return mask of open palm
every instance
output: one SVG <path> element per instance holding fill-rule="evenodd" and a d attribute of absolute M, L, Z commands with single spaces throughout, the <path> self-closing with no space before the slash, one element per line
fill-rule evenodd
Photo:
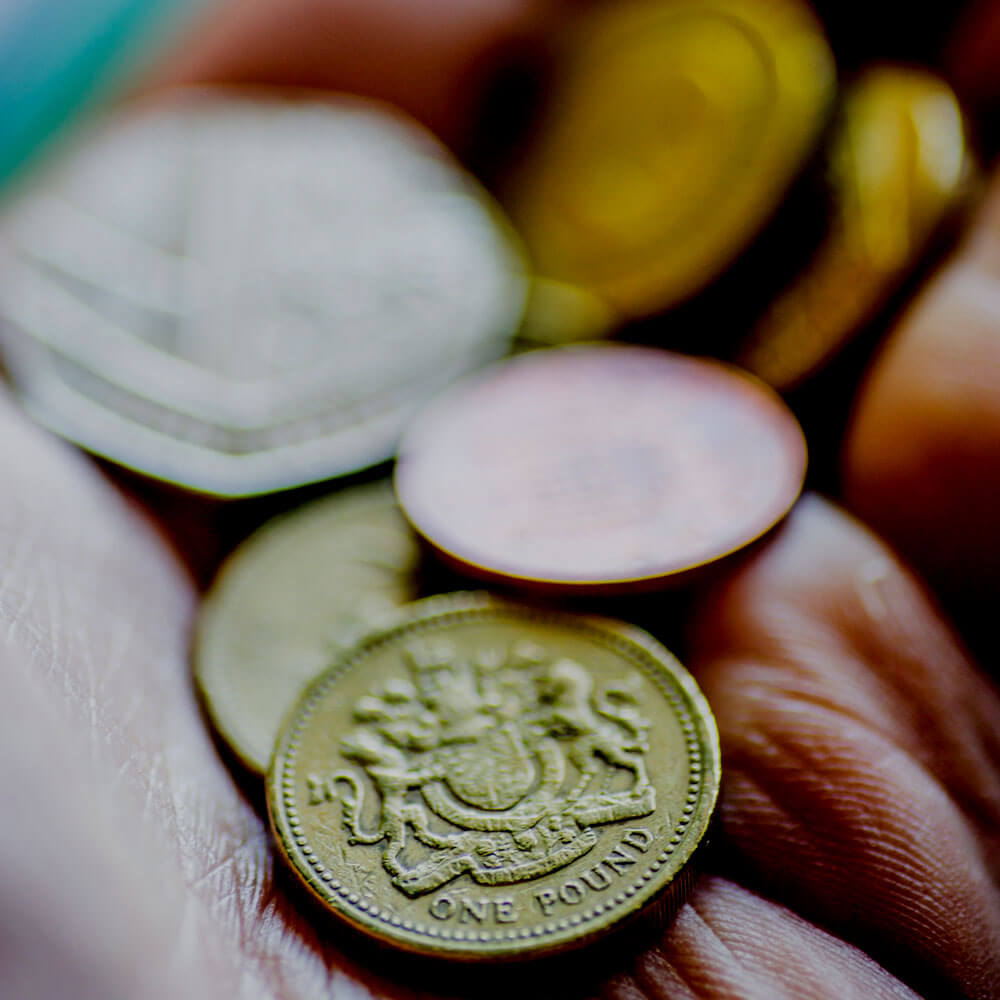
<path fill-rule="evenodd" d="M 806 496 L 783 527 L 748 561 L 697 596 L 685 657 L 714 707 L 721 733 L 725 776 L 715 840 L 691 898 L 654 946 L 638 953 L 623 946 L 595 978 L 526 976 L 521 994 L 630 998 L 996 996 L 1000 991 L 1000 702 L 995 682 L 971 661 L 928 591 L 868 529 L 824 500 Z M 351 944 L 316 916 L 277 865 L 259 802 L 249 800 L 219 758 L 191 687 L 187 649 L 198 593 L 157 523 L 80 453 L 35 428 L 5 398 L 0 400 L 0 829 L 0 995 L 7 997 L 145 998 L 429 996 L 485 990 L 367 957 L 353 958 Z M 978 229 L 897 329 L 863 389 L 846 451 L 845 491 L 850 503 L 952 596 L 1000 597 L 1000 210 L 987 206 Z M 518 4 L 479 4 L 489 34 Z M 324 6 L 300 0 L 304 14 Z"/>

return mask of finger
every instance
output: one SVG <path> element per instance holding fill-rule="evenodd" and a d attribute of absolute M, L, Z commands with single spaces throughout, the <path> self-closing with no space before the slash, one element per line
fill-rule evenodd
<path fill-rule="evenodd" d="M 0 795 L 4 804 L 4 821 L 0 826 L 0 996 L 38 999 L 74 996 L 83 1000 L 106 1000 L 113 997 L 208 997 L 201 987 L 211 968 L 203 964 L 204 955 L 185 954 L 183 924 L 211 939 L 211 934 L 194 913 L 187 913 L 179 889 L 155 853 L 138 847 L 132 822 L 108 806 L 107 797 L 77 743 L 76 722 L 58 711 L 49 692 L 24 671 L 20 643 L 5 638 L 0 644 L 0 670 L 4 676 L 0 701 Z"/>
<path fill-rule="evenodd" d="M 910 308 L 875 361 L 858 395 L 844 453 L 844 489 L 849 506 L 887 538 L 938 585 L 961 594 L 991 596 L 1000 593 L 1000 519 L 997 515 L 1000 495 L 1000 179 L 964 247 Z"/>
<path fill-rule="evenodd" d="M 425 0 L 419 3 L 399 3 L 394 0 L 226 0 L 212 4 L 207 14 L 173 50 L 150 78 L 149 86 L 211 82 L 252 83 L 332 89 L 367 95 L 399 106 L 425 123 L 447 141 L 459 144 L 465 136 L 487 80 L 508 51 L 519 48 L 538 31 L 538 20 L 548 5 L 544 0 Z"/>
<path fill-rule="evenodd" d="M 921 993 L 927 987 L 985 997 L 1000 980 L 1000 900 L 997 893 L 1000 802 L 1000 707 L 996 693 L 968 661 L 927 596 L 870 534 L 816 498 L 802 502 L 773 543 L 701 604 L 692 636 L 692 660 L 719 721 L 725 774 L 720 821 L 726 838 L 762 889 L 863 948 Z"/>
<path fill-rule="evenodd" d="M 211 972 L 210 995 L 304 997 L 336 994 L 367 995 L 366 989 L 336 969 L 343 963 L 275 882 L 264 825 L 237 793 L 211 747 L 192 695 L 186 667 L 186 645 L 192 602 L 189 584 L 146 523 L 104 482 L 84 457 L 27 425 L 0 401 L 0 461 L 15 472 L 0 499 L 0 563 L 4 568 L 0 623 L 14 650 L 2 666 L 42 685 L 40 702 L 60 708 L 67 759 L 77 761 L 65 776 L 81 795 L 64 796 L 43 814 L 52 838 L 41 845 L 48 851 L 65 851 L 67 843 L 98 882 L 112 862 L 120 875 L 109 881 L 109 904 L 81 912 L 107 922 L 113 941 L 143 940 L 138 957 L 155 948 L 183 973 Z M 763 995 L 761 983 L 795 983 L 787 958 L 802 946 L 799 962 L 803 969 L 835 969 L 850 983 L 871 981 L 870 996 L 894 995 L 889 981 L 852 949 L 842 948 L 784 914 L 768 917 L 773 931 L 754 942 L 735 934 L 749 912 L 764 926 L 764 914 L 719 892 L 678 925 L 680 937 L 670 939 L 642 968 L 644 988 L 668 995 L 677 976 L 690 980 L 706 997 L 733 991 L 743 969 L 747 995 Z M 46 720 L 29 705 L 0 697 L 0 733 L 37 732 Z M 157 995 L 128 981 L 118 989 L 119 971 L 103 967 L 97 981 L 102 996 Z M 112 817 L 120 834 L 98 851 L 91 812 Z M 166 916 L 150 925 L 128 900 L 142 894 Z M 11 886 L 3 871 L 15 864 L 0 837 L 0 890 Z M 70 929 L 84 919 L 73 896 L 58 903 L 76 912 Z M 40 924 L 50 921 L 50 896 L 40 897 Z M 715 935 L 744 958 L 734 964 L 719 947 Z M 31 782 L 23 799 L 29 808 L 39 786 Z M 11 725 L 11 711 L 27 723 L 20 731 Z M 32 759 L 44 759 L 47 746 L 39 741 Z M 32 967 L 38 969 L 45 956 L 44 939 Z M 86 764 L 87 781 L 78 781 L 75 767 Z M 699 941 L 698 958 L 681 959 Z M 5 759 L 13 760 L 13 746 L 5 744 Z M 772 963 L 773 974 L 752 968 Z M 107 952 L 94 949 L 95 963 Z M 0 795 L 7 788 L 0 772 Z"/>
<path fill-rule="evenodd" d="M 0 756 L 20 765 L 0 772 L 0 799 L 6 802 L 15 793 L 30 826 L 13 826 L 19 837 L 0 837 L 0 899 L 24 900 L 22 856 L 36 838 L 50 867 L 38 866 L 35 893 L 37 924 L 65 937 L 90 915 L 95 928 L 78 941 L 81 948 L 93 943 L 94 981 L 106 987 L 152 949 L 174 970 L 193 978 L 207 971 L 215 984 L 206 995 L 257 996 L 286 987 L 288 996 L 316 994 L 330 985 L 329 957 L 314 940 L 307 944 L 290 908 L 274 885 L 266 826 L 237 790 L 214 749 L 192 691 L 186 659 L 195 594 L 190 583 L 150 524 L 107 483 L 88 458 L 31 425 L 0 395 L 0 464 L 5 470 L 0 519 Z M 67 864 L 83 865 L 72 884 L 84 894 L 55 894 L 50 883 L 60 880 Z M 22 959 L 41 976 L 46 971 L 47 934 Z M 130 980 L 101 994 L 110 997 L 160 996 L 155 988 L 129 990 Z M 109 938 L 132 952 L 132 960 L 106 966 Z M 61 779 L 45 763 L 51 759 L 71 762 Z M 14 697 L 20 684 L 35 688 L 35 700 Z M 44 838 L 30 830 L 32 814 L 45 824 Z M 56 724 L 36 710 L 39 704 L 58 714 Z M 78 996 L 71 985 L 56 996 Z M 196 995 L 178 988 L 172 996 Z"/>
<path fill-rule="evenodd" d="M 819 1000 L 826 997 L 842 1000 L 879 1000 L 883 998 L 914 998 L 914 994 L 858 949 L 836 939 L 782 907 L 761 898 L 723 878 L 702 878 L 690 902 L 683 907 L 662 944 L 641 957 L 630 974 L 614 978 L 601 993 L 610 1000 L 639 1000 L 643 998 L 669 998 L 673 1000 L 725 1000 L 738 995 L 743 1000 Z"/>

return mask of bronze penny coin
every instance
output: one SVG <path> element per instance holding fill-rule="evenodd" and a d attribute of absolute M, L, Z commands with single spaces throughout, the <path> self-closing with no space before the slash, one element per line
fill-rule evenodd
<path fill-rule="evenodd" d="M 729 366 L 648 348 L 599 344 L 533 352 L 494 366 L 455 385 L 421 412 L 403 440 L 394 479 L 401 505 L 414 526 L 441 554 L 471 574 L 527 586 L 610 591 L 654 586 L 738 550 L 767 531 L 787 512 L 801 490 L 806 462 L 805 440 L 795 418 L 773 391 Z"/>
<path fill-rule="evenodd" d="M 691 677 L 669 652 L 643 631 L 615 622 L 503 603 L 480 595 L 450 595 L 415 603 L 399 622 L 364 638 L 311 683 L 286 721 L 268 774 L 268 806 L 279 849 L 303 884 L 332 913 L 380 941 L 426 955 L 468 960 L 534 957 L 584 944 L 644 913 L 665 918 L 679 907 L 694 880 L 690 860 L 709 823 L 720 779 L 718 736 L 709 707 Z"/>

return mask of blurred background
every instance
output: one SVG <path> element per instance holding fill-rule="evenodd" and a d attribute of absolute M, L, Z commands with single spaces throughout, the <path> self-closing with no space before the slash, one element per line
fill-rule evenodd
<path fill-rule="evenodd" d="M 524 246 L 531 289 L 516 348 L 611 337 L 717 357 L 740 364 L 784 394 L 805 429 L 811 452 L 810 485 L 837 496 L 840 443 L 859 380 L 880 339 L 917 288 L 954 246 L 1000 143 L 1000 6 L 985 0 L 956 4 L 855 3 L 708 3 L 759 29 L 776 88 L 757 108 L 720 34 L 663 27 L 663 43 L 678 53 L 671 86 L 692 66 L 690 79 L 664 99 L 656 46 L 647 51 L 626 30 L 630 17 L 658 17 L 679 4 L 551 0 L 432 0 L 404 9 L 388 0 L 15 0 L 0 15 L 0 199 L 10 213 L 96 119 L 181 85 L 214 84 L 353 93 L 378 99 L 414 117 L 442 141 L 508 213 L 512 239 Z M 153 483 L 138 471 L 115 474 L 158 512 L 203 584 L 222 556 L 266 516 L 326 487 L 301 482 L 306 491 L 263 499 L 220 500 L 191 482 Z M 655 220 L 624 280 L 603 273 L 612 238 L 633 239 L 635 218 Z M 725 156 L 724 188 L 738 190 L 740 206 L 726 210 L 699 178 Z M 603 190 L 614 190 L 606 211 L 584 219 Z M 662 163 L 671 183 L 641 188 Z M 114 460 L 114 448 L 83 443 Z M 601 250 L 586 260 L 581 245 Z"/>

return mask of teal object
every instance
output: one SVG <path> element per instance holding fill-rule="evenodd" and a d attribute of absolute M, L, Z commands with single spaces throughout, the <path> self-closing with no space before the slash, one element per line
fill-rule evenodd
<path fill-rule="evenodd" d="M 171 27 L 170 16 L 193 6 L 201 0 L 0 0 L 0 187 L 4 186 L 17 169 L 61 127 L 84 102 L 108 88 L 133 61 L 138 48 L 147 44 L 156 29 Z"/>

